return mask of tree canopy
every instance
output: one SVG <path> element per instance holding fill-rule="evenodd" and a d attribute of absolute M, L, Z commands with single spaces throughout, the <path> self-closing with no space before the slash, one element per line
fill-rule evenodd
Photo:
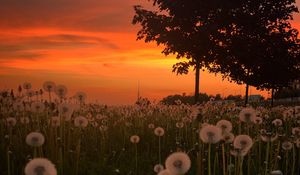
<path fill-rule="evenodd" d="M 135 6 L 135 15 L 133 19 L 133 24 L 140 24 L 141 28 L 137 34 L 137 39 L 147 42 L 155 42 L 159 45 L 165 46 L 162 52 L 164 55 L 175 54 L 178 59 L 187 58 L 187 60 L 180 61 L 173 66 L 173 71 L 179 74 L 186 74 L 191 66 L 196 69 L 196 74 L 195 97 L 199 92 L 199 70 L 204 67 L 214 73 L 222 73 L 223 77 L 240 84 L 244 83 L 255 86 L 260 89 L 267 89 L 285 86 L 289 81 L 299 76 L 299 48 L 298 31 L 291 27 L 290 21 L 294 12 L 299 12 L 295 4 L 295 0 L 261 0 L 257 1 L 241 0 L 232 0 L 228 1 L 216 0 L 152 0 L 153 5 L 157 10 L 147 10 L 140 6 Z"/>

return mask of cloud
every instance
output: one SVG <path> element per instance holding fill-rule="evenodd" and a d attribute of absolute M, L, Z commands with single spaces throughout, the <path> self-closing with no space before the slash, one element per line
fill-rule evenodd
<path fill-rule="evenodd" d="M 132 6 L 139 1 L 134 2 L 133 0 L 60 0 L 28 0 L 24 1 L 16 0 L 0 0 L 0 28 L 5 29 L 41 28 L 50 27 L 55 28 L 90 31 L 132 31 L 133 27 L 131 24 L 131 19 L 134 13 Z"/>
<path fill-rule="evenodd" d="M 23 59 L 33 59 L 42 58 L 46 56 L 49 51 L 55 51 L 60 50 L 65 51 L 75 49 L 79 49 L 99 47 L 107 49 L 115 50 L 120 48 L 113 43 L 106 39 L 99 37 L 78 35 L 62 34 L 54 34 L 56 35 L 32 36 L 14 37 L 10 37 L 7 42 L 7 38 L 0 39 L 0 59 L 16 59 L 14 58 Z"/>

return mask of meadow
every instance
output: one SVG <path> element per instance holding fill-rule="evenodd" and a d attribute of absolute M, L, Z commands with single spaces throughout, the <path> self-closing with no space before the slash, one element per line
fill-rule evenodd
<path fill-rule="evenodd" d="M 85 103 L 86 95 L 80 92 L 73 96 L 67 98 L 67 89 L 63 86 L 55 86 L 47 81 L 43 86 L 44 92 L 32 91 L 30 83 L 24 84 L 15 95 L 2 91 L 0 99 L 0 174 L 5 175 L 116 175 L 210 175 L 281 175 L 297 175 L 300 171 L 300 106 L 279 106 L 271 108 L 250 106 L 244 107 L 231 103 L 211 100 L 205 104 L 191 105 L 186 105 L 178 101 L 177 105 L 148 104 L 141 101 L 140 105 L 117 106 L 110 106 L 98 104 Z"/>

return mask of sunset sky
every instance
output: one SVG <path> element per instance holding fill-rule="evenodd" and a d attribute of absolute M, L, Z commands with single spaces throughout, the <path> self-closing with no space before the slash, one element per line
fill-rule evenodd
<path fill-rule="evenodd" d="M 140 4 L 148 6 L 147 0 L 25 0 L 0 0 L 0 89 L 7 88 L 14 88 L 26 81 L 32 83 L 34 89 L 40 89 L 44 81 L 50 80 L 68 87 L 68 95 L 73 95 L 77 90 L 86 92 L 90 101 L 97 100 L 101 103 L 110 104 L 132 104 L 137 97 L 138 82 L 140 82 L 140 92 L 142 96 L 158 100 L 167 95 L 187 93 L 192 95 L 194 88 L 194 72 L 190 72 L 188 75 L 178 76 L 172 72 L 172 65 L 177 61 L 174 56 L 165 57 L 161 53 L 161 49 L 154 44 L 146 44 L 142 41 L 136 41 L 136 36 L 139 26 L 132 26 L 131 21 L 134 14 L 133 5 Z M 244 94 L 244 86 L 238 86 L 222 80 L 221 76 L 201 72 L 200 91 L 210 94 L 220 93 L 222 95 L 235 94 Z M 300 16 L 295 14 L 294 26 L 300 26 Z M 251 88 L 250 94 L 259 93 Z M 267 92 L 261 92 L 264 96 L 268 96 Z"/>

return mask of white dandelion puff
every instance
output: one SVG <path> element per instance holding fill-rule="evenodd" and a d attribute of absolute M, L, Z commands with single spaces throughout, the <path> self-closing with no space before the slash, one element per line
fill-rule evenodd
<path fill-rule="evenodd" d="M 55 86 L 56 86 L 54 82 L 50 81 L 47 81 L 43 83 L 43 88 L 46 92 L 51 93 L 49 92 L 54 92 L 55 90 Z"/>
<path fill-rule="evenodd" d="M 24 169 L 25 175 L 57 175 L 57 171 L 53 163 L 47 159 L 43 158 L 36 158 L 34 159 L 33 159 L 29 162 L 27 164 Z"/>
<path fill-rule="evenodd" d="M 38 132 L 33 132 L 29 133 L 26 137 L 26 142 L 29 146 L 38 147 L 43 145 L 45 141 L 45 139 L 43 135 L 44 134 L 42 134 Z"/>
<path fill-rule="evenodd" d="M 74 125 L 77 127 L 83 128 L 87 127 L 88 123 L 88 122 L 87 118 L 82 116 L 79 116 L 75 118 L 74 121 Z"/>
<path fill-rule="evenodd" d="M 63 85 L 57 85 L 55 89 L 55 92 L 58 97 L 63 98 L 66 96 L 67 92 L 67 88 Z"/>
<path fill-rule="evenodd" d="M 164 166 L 160 164 L 157 164 L 155 165 L 153 171 L 154 169 L 154 172 L 158 173 L 164 170 Z"/>
<path fill-rule="evenodd" d="M 234 134 L 232 133 L 224 133 L 222 136 L 222 141 L 223 139 L 225 143 L 232 143 L 234 139 Z"/>
<path fill-rule="evenodd" d="M 12 117 L 8 117 L 7 119 L 6 117 L 6 123 L 8 127 L 12 127 L 16 125 L 17 121 L 16 119 Z"/>
<path fill-rule="evenodd" d="M 240 121 L 249 123 L 250 122 L 255 122 L 256 115 L 256 111 L 252 108 L 248 107 L 246 108 L 244 108 L 240 111 L 239 116 Z"/>
<path fill-rule="evenodd" d="M 226 120 L 221 120 L 217 122 L 216 126 L 220 128 L 224 134 L 225 131 L 226 132 L 228 133 L 232 131 L 232 123 L 230 121 Z"/>
<path fill-rule="evenodd" d="M 60 117 L 56 116 L 52 117 L 51 118 L 51 126 L 56 127 L 60 126 Z"/>
<path fill-rule="evenodd" d="M 292 149 L 293 147 L 293 143 L 292 143 L 288 141 L 284 141 L 282 144 L 282 149 L 287 151 Z"/>
<path fill-rule="evenodd" d="M 219 142 L 222 138 L 222 132 L 220 128 L 213 125 L 208 125 L 206 126 L 202 128 L 201 127 L 200 133 L 200 137 L 203 142 L 208 143 L 214 143 L 212 144 Z"/>
<path fill-rule="evenodd" d="M 275 126 L 282 126 L 283 123 L 281 119 L 276 119 L 272 121 L 272 124 Z"/>
<path fill-rule="evenodd" d="M 235 149 L 246 150 L 248 151 L 252 146 L 253 145 L 253 141 L 251 137 L 247 135 L 240 135 L 236 136 L 234 140 L 233 145 Z"/>
<path fill-rule="evenodd" d="M 41 102 L 33 102 L 31 105 L 31 111 L 33 112 L 40 113 L 44 111 L 45 107 L 45 105 Z"/>
<path fill-rule="evenodd" d="M 137 135 L 134 135 L 130 137 L 130 141 L 135 144 L 139 143 L 140 139 L 141 138 Z"/>
<path fill-rule="evenodd" d="M 162 127 L 159 127 L 155 128 L 154 132 L 156 136 L 163 136 L 165 132 L 163 128 Z"/>
<path fill-rule="evenodd" d="M 171 173 L 169 174 L 176 175 L 182 175 L 186 173 L 187 173 L 191 166 L 191 161 L 189 157 L 186 153 L 180 152 L 175 152 L 168 156 L 168 157 L 165 162 L 166 169 Z"/>
<path fill-rule="evenodd" d="M 157 174 L 158 175 L 173 175 L 169 172 L 170 171 L 166 169 L 162 171 Z"/>

